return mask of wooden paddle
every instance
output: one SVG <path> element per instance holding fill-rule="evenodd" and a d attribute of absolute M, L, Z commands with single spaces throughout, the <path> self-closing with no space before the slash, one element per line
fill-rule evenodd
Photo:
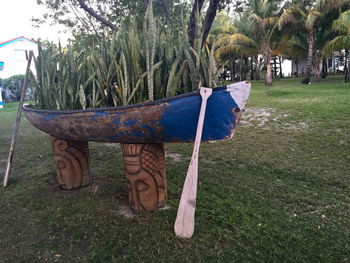
<path fill-rule="evenodd" d="M 31 62 L 33 55 L 33 51 L 30 51 L 27 66 L 26 73 L 22 89 L 20 101 L 18 106 L 18 110 L 15 125 L 14 131 L 12 135 L 12 140 L 9 154 L 7 163 L 7 167 L 6 172 L 4 178 L 3 186 L 6 187 L 8 183 L 8 181 L 12 160 L 13 158 L 15 145 L 16 141 L 16 137 L 21 117 L 22 109 L 23 107 L 23 103 L 27 86 L 28 79 Z"/>
<path fill-rule="evenodd" d="M 200 93 L 202 100 L 198 122 L 196 135 L 193 152 L 190 164 L 184 184 L 176 219 L 174 227 L 176 235 L 183 238 L 189 238 L 193 235 L 194 229 L 194 219 L 196 203 L 197 182 L 198 176 L 198 156 L 201 140 L 203 127 L 206 108 L 207 101 L 212 93 L 212 89 L 208 88 L 200 87 Z"/>

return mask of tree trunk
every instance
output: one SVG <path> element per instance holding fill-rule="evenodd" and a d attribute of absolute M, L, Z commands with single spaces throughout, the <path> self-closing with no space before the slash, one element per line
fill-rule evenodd
<path fill-rule="evenodd" d="M 166 23 L 169 27 L 170 23 L 169 10 L 169 7 L 166 1 L 165 0 L 161 0 L 161 3 L 160 3 L 162 7 L 164 16 L 166 21 Z"/>
<path fill-rule="evenodd" d="M 325 58 L 323 58 L 322 63 L 321 78 L 326 78 L 327 74 L 327 62 Z"/>
<path fill-rule="evenodd" d="M 103 24 L 107 26 L 113 30 L 113 31 L 117 31 L 118 27 L 107 20 L 103 17 L 99 15 L 91 8 L 87 6 L 84 0 L 78 0 L 78 2 L 81 8 L 86 12 L 97 20 L 101 22 Z"/>
<path fill-rule="evenodd" d="M 250 57 L 250 80 L 254 80 L 254 72 L 253 61 L 253 57 Z"/>
<path fill-rule="evenodd" d="M 242 81 L 243 69 L 243 54 L 241 54 L 240 63 L 240 81 Z"/>
<path fill-rule="evenodd" d="M 349 81 L 350 75 L 349 77 L 350 69 L 350 56 L 349 58 L 350 54 L 349 50 L 345 50 L 348 52 L 347 61 L 348 65 L 347 63 L 348 73 L 348 77 L 347 82 L 349 82 Z"/>
<path fill-rule="evenodd" d="M 308 33 L 308 54 L 307 60 L 306 73 L 304 78 L 301 83 L 304 84 L 309 84 L 310 82 L 311 73 L 312 67 L 313 57 L 313 53 L 314 35 L 314 31 L 312 28 Z"/>
<path fill-rule="evenodd" d="M 348 53 L 349 53 L 347 49 L 345 51 L 344 69 L 344 71 L 345 77 L 344 82 L 349 82 L 349 74 L 348 59 Z"/>
<path fill-rule="evenodd" d="M 299 66 L 298 68 L 299 65 L 298 64 L 299 62 L 297 57 L 295 61 L 296 67 L 296 72 L 295 77 L 298 77 L 299 75 L 299 71 L 298 73 L 299 70 Z"/>
<path fill-rule="evenodd" d="M 278 57 L 279 59 L 279 71 L 280 69 L 279 76 L 281 78 L 283 78 L 282 65 L 282 60 L 280 56 Z"/>
<path fill-rule="evenodd" d="M 315 80 L 316 82 L 320 82 L 320 77 L 321 73 L 320 66 L 322 59 L 322 55 L 320 51 L 318 49 L 315 54 L 314 62 L 315 76 Z"/>
<path fill-rule="evenodd" d="M 232 58 L 234 59 L 231 59 L 230 64 L 230 72 L 231 82 L 234 82 L 235 76 L 235 64 L 236 58 Z"/>
<path fill-rule="evenodd" d="M 270 59 L 269 59 L 265 61 L 267 62 L 266 63 L 267 71 L 265 81 L 265 86 L 272 86 L 272 75 L 271 66 Z"/>
<path fill-rule="evenodd" d="M 333 54 L 335 54 L 333 51 L 332 56 L 332 60 L 333 72 L 333 76 L 335 76 L 336 72 L 335 59 L 335 55 Z"/>
<path fill-rule="evenodd" d="M 210 0 L 209 6 L 207 10 L 205 18 L 203 24 L 202 31 L 203 35 L 202 39 L 202 43 L 204 43 L 206 39 L 207 38 L 212 24 L 216 16 L 216 14 L 220 0 Z"/>
<path fill-rule="evenodd" d="M 315 65 L 315 82 L 320 82 L 321 77 L 321 73 L 319 64 L 317 65 Z"/>
<path fill-rule="evenodd" d="M 256 72 L 256 80 L 259 80 L 260 79 L 260 75 L 259 64 L 258 57 L 256 54 L 255 58 L 255 62 Z"/>
<path fill-rule="evenodd" d="M 249 66 L 248 67 L 249 63 L 249 62 L 248 58 L 244 58 L 243 61 L 243 69 L 242 80 L 246 80 L 248 78 L 246 77 L 248 70 L 247 72 L 244 67 L 246 64 L 248 68 Z"/>
<path fill-rule="evenodd" d="M 274 79 L 277 79 L 277 63 L 276 56 L 273 57 L 274 70 L 273 75 Z"/>
<path fill-rule="evenodd" d="M 188 26 L 188 31 L 187 29 L 188 34 L 189 42 L 193 48 L 195 36 L 196 32 L 195 31 L 196 25 L 195 18 L 197 10 L 197 4 L 198 6 L 199 13 L 201 11 L 204 1 L 205 0 L 194 0 L 193 6 L 192 7 L 192 11 L 190 15 L 190 20 Z"/>
<path fill-rule="evenodd" d="M 271 49 L 268 43 L 262 43 L 260 51 L 265 63 L 267 70 L 265 80 L 265 86 L 271 86 L 272 84 L 272 78 L 271 61 Z"/>

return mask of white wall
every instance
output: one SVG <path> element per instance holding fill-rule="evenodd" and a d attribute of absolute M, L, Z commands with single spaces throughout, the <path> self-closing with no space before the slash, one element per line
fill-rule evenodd
<path fill-rule="evenodd" d="M 38 50 L 37 44 L 24 40 L 20 40 L 20 41 L 9 44 L 5 46 L 0 47 L 0 61 L 4 61 L 4 67 L 2 71 L 0 71 L 0 78 L 3 79 L 7 78 L 13 75 L 20 74 L 25 75 L 26 71 L 27 62 L 25 50 L 26 52 L 26 49 L 29 57 L 29 50 L 33 50 L 35 56 L 37 56 Z M 34 65 L 34 61 L 32 60 L 31 70 L 34 71 L 35 69 Z"/>
<path fill-rule="evenodd" d="M 282 72 L 284 77 L 288 77 L 292 76 L 291 68 L 292 66 L 292 61 L 287 59 L 284 59 L 282 63 Z"/>

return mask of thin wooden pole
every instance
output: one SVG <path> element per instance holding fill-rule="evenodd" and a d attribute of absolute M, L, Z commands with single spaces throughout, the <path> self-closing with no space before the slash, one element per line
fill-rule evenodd
<path fill-rule="evenodd" d="M 27 66 L 26 73 L 22 89 L 20 101 L 18 106 L 18 110 L 14 130 L 12 136 L 12 138 L 10 150 L 7 163 L 7 167 L 6 172 L 4 178 L 3 186 L 6 187 L 8 183 L 8 181 L 11 165 L 13 158 L 15 145 L 16 141 L 16 137 L 21 117 L 21 116 L 25 94 L 27 87 L 27 85 L 29 73 L 31 62 L 33 55 L 33 51 L 30 51 Z"/>

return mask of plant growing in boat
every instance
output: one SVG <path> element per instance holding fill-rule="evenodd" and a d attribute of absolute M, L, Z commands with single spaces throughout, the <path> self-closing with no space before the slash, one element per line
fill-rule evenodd
<path fill-rule="evenodd" d="M 198 12 L 196 18 L 197 32 L 194 48 L 190 46 L 186 29 L 183 23 L 183 31 L 175 37 L 170 27 L 163 29 L 159 28 L 153 16 L 152 4 L 149 4 L 144 18 L 142 31 L 134 18 L 132 18 L 110 37 L 101 38 L 97 44 L 77 54 L 71 47 L 64 49 L 51 45 L 45 50 L 39 49 L 39 54 L 35 61 L 37 76 L 31 73 L 31 77 L 34 83 L 34 97 L 35 107 L 47 109 L 65 110 L 128 105 L 175 95 L 181 93 L 197 90 L 199 82 L 204 86 L 214 87 L 216 82 L 217 73 L 214 55 L 214 44 L 210 51 L 207 45 L 202 48 L 201 24 Z"/>

